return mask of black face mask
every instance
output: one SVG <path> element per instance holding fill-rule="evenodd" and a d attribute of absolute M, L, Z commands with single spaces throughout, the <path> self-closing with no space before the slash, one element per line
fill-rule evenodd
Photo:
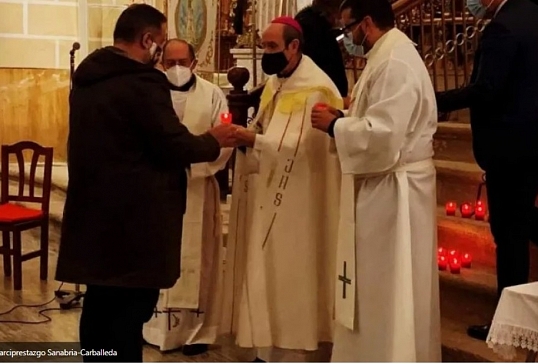
<path fill-rule="evenodd" d="M 283 51 L 282 52 L 272 53 L 264 53 L 262 56 L 261 64 L 263 72 L 268 75 L 272 75 L 280 73 L 286 68 L 289 62 L 285 55 Z"/>

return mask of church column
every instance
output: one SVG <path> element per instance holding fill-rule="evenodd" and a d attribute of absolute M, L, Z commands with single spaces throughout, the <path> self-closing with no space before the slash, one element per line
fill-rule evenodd
<path fill-rule="evenodd" d="M 79 39 L 83 42 L 87 42 L 88 53 L 92 52 L 96 49 L 103 47 L 108 46 L 113 44 L 113 31 L 118 18 L 125 8 L 134 2 L 126 0 L 77 0 L 80 2 L 87 2 L 87 11 L 85 27 L 79 23 Z M 76 57 L 82 56 L 82 53 Z"/>
<path fill-rule="evenodd" d="M 89 29 L 88 18 L 88 0 L 78 0 L 77 18 L 78 22 L 78 37 L 80 45 L 80 48 L 77 55 L 76 55 L 79 60 L 84 58 L 88 55 L 89 51 L 88 40 L 89 42 L 88 27 Z"/>

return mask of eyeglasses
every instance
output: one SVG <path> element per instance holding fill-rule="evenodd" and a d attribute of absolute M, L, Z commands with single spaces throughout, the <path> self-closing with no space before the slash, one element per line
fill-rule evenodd
<path fill-rule="evenodd" d="M 351 29 L 350 28 L 360 23 L 360 22 L 356 20 L 347 25 L 338 29 L 338 34 L 336 38 L 336 39 L 338 42 L 342 41 L 342 40 L 347 32 Z"/>
<path fill-rule="evenodd" d="M 349 29 L 359 23 L 361 23 L 357 20 L 354 21 L 347 25 L 342 28 L 341 29 L 343 33 L 344 31 L 344 33 L 348 31 L 349 31 Z"/>

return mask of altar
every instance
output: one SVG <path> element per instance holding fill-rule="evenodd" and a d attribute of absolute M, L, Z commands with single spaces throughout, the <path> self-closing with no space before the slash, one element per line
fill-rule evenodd
<path fill-rule="evenodd" d="M 497 307 L 487 340 L 488 346 L 496 353 L 506 360 L 513 360 L 516 356 L 516 349 L 522 349 L 528 351 L 526 362 L 535 362 L 538 354 L 538 282 L 509 287 L 504 289 Z"/>

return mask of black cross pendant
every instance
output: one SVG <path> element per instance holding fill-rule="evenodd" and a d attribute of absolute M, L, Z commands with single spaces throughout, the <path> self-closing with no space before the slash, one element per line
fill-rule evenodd
<path fill-rule="evenodd" d="M 343 275 L 339 275 L 338 278 L 343 284 L 343 294 L 342 298 L 345 299 L 346 299 L 346 284 L 351 284 L 351 279 L 347 277 L 347 272 L 346 274 L 347 268 L 347 263 L 348 262 L 344 261 L 343 266 Z"/>

